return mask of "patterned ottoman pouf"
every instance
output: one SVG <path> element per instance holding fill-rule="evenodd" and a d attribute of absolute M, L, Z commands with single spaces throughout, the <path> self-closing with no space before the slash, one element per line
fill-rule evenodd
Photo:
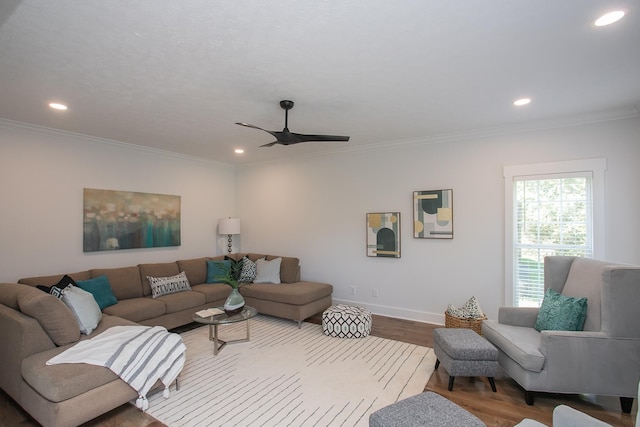
<path fill-rule="evenodd" d="M 368 336 L 371 331 L 372 319 L 372 312 L 362 307 L 337 304 L 330 307 L 322 313 L 322 321 L 323 331 L 325 335 L 341 338 L 362 338 Z"/>

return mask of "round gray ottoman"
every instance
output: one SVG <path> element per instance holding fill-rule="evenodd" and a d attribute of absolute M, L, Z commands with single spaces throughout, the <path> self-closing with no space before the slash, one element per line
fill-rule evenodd
<path fill-rule="evenodd" d="M 442 364 L 450 376 L 448 390 L 452 391 L 454 381 L 456 376 L 487 376 L 493 392 L 497 392 L 494 380 L 498 367 L 498 350 L 488 341 L 471 329 L 455 328 L 436 328 L 433 335 L 434 341 L 434 351 L 437 357 L 435 370 Z"/>
<path fill-rule="evenodd" d="M 433 392 L 425 392 L 420 394 L 397 402 L 372 413 L 369 418 L 369 427 L 419 427 L 423 426 L 438 427 L 487 427 L 482 421 L 472 414 L 449 400 Z"/>

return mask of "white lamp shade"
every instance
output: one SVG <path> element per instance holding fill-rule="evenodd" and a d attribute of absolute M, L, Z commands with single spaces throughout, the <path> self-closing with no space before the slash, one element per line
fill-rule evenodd
<path fill-rule="evenodd" d="M 240 222 L 240 218 L 223 218 L 218 220 L 218 234 L 229 235 L 240 234 L 241 229 Z"/>

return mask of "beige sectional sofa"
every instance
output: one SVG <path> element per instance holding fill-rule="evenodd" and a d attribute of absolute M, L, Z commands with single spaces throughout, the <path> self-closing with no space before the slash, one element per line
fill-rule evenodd
<path fill-rule="evenodd" d="M 0 387 L 41 424 L 48 426 L 71 426 L 80 424 L 136 398 L 136 392 L 107 368 L 82 364 L 45 365 L 46 361 L 82 340 L 91 338 L 112 326 L 123 325 L 159 325 L 170 329 L 190 323 L 194 312 L 204 308 L 222 305 L 230 292 L 230 287 L 223 284 L 206 284 L 207 260 L 221 260 L 223 256 L 117 268 L 95 269 L 68 274 L 77 281 L 106 275 L 118 303 L 104 308 L 101 321 L 90 335 L 82 335 L 72 311 L 59 299 L 35 287 L 37 285 L 54 286 L 64 274 L 25 278 L 16 283 L 0 283 L 0 290 L 0 373 Z M 331 306 L 332 286 L 328 284 L 300 281 L 299 259 L 291 257 L 281 257 L 280 284 L 251 284 L 240 288 L 247 304 L 256 307 L 259 313 L 290 319 L 299 322 Z M 151 288 L 145 277 L 165 277 L 177 275 L 184 270 L 192 289 L 152 298 Z M 246 256 L 253 261 L 264 257 L 270 261 L 278 256 L 255 254 L 233 254 L 236 259 Z"/>

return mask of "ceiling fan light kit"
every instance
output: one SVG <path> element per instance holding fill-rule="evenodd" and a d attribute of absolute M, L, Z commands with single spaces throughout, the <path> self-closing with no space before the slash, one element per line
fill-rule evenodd
<path fill-rule="evenodd" d="M 276 138 L 276 141 L 266 144 L 260 146 L 262 147 L 270 147 L 276 144 L 289 145 L 307 142 L 345 142 L 349 141 L 350 136 L 326 135 L 313 135 L 294 133 L 289 131 L 288 126 L 288 112 L 294 107 L 294 102 L 290 100 L 282 100 L 280 103 L 280 107 L 285 110 L 285 124 L 284 128 L 281 132 L 275 131 L 270 131 L 257 126 L 242 122 L 237 122 L 236 124 L 247 127 L 264 131 L 270 134 Z"/>

